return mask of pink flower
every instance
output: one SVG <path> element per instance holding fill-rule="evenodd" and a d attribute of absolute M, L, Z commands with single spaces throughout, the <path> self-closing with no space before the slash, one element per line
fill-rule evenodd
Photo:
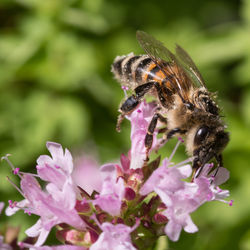
<path fill-rule="evenodd" d="M 17 203 L 15 208 L 9 208 L 5 211 L 7 215 L 11 215 L 20 209 L 24 210 L 30 214 L 35 214 L 40 216 L 40 218 L 35 225 L 30 228 L 26 230 L 26 234 L 31 237 L 39 237 L 35 245 L 36 246 L 41 246 L 46 239 L 52 227 L 60 223 L 65 223 L 82 230 L 87 226 L 84 222 L 80 217 L 75 209 L 76 201 L 76 195 L 72 184 L 69 179 L 62 184 L 61 189 L 57 188 L 59 187 L 53 183 L 49 183 L 46 187 L 46 192 L 43 191 L 37 181 L 32 175 L 28 174 L 23 174 L 21 177 L 21 193 L 26 198 L 22 201 Z"/>
<path fill-rule="evenodd" d="M 203 200 L 203 202 L 208 201 L 216 200 L 224 202 L 229 204 L 231 203 L 223 199 L 227 198 L 230 194 L 228 190 L 223 190 L 218 187 L 218 185 L 222 184 L 228 180 L 229 178 L 229 171 L 221 166 L 218 170 L 215 170 L 210 173 L 209 173 L 211 169 L 212 165 L 210 164 L 206 164 L 203 168 L 203 169 L 199 177 L 194 179 L 194 183 L 196 183 L 199 187 L 199 195 L 197 196 L 200 201 Z"/>
<path fill-rule="evenodd" d="M 121 204 L 122 204 L 122 200 L 124 197 L 125 189 L 124 182 L 122 178 L 117 178 L 117 171 L 115 165 L 111 164 L 106 164 L 101 167 L 100 170 L 102 177 L 102 187 L 101 191 L 99 195 L 96 195 L 95 200 L 92 202 L 97 205 L 103 210 L 114 216 L 116 216 L 120 214 Z"/>
<path fill-rule="evenodd" d="M 162 213 L 169 219 L 167 220 L 169 220 L 165 228 L 165 232 L 168 237 L 173 241 L 177 241 L 179 238 L 180 233 L 183 227 L 186 232 L 191 233 L 198 231 L 198 229 L 194 223 L 193 222 L 189 214 L 196 210 L 200 204 L 195 201 L 195 200 L 187 198 L 186 196 L 181 193 L 183 192 L 178 190 L 177 194 L 171 196 L 171 205 L 166 207 L 168 208 Z M 170 202 L 168 197 L 166 201 L 164 198 L 164 193 L 160 193 L 163 191 L 159 190 L 158 189 L 158 193 L 162 200 L 166 205 Z M 180 194 L 178 194 L 179 191 Z"/>
<path fill-rule="evenodd" d="M 126 117 L 130 120 L 131 124 L 131 156 L 130 169 L 134 169 L 142 167 L 146 158 L 146 150 L 144 142 L 145 141 L 145 137 L 147 133 L 148 126 L 154 114 L 156 107 L 156 105 L 152 103 L 146 103 L 145 101 L 140 104 L 136 110 Z M 151 150 L 155 147 L 157 143 L 156 132 L 154 133 L 152 149 Z"/>
<path fill-rule="evenodd" d="M 46 155 L 41 155 L 37 160 L 37 172 L 40 178 L 45 181 L 52 183 L 53 183 L 60 188 L 63 186 L 66 180 L 71 178 L 71 174 L 73 170 L 73 162 L 71 154 L 68 150 L 69 149 L 65 149 L 65 154 L 61 145 L 57 143 L 51 142 L 47 142 L 46 145 L 48 149 L 52 156 L 52 158 Z"/>
<path fill-rule="evenodd" d="M 109 249 L 124 250 L 136 250 L 136 249 L 132 244 L 131 240 L 130 233 L 135 230 L 135 229 L 138 225 L 137 224 L 133 227 L 132 228 L 123 224 L 120 224 L 114 225 L 108 222 L 106 222 L 100 225 L 99 225 L 102 231 L 103 231 L 100 235 L 98 239 L 90 248 L 90 250 L 105 250 Z"/>
<path fill-rule="evenodd" d="M 191 175 L 192 171 L 191 167 L 190 165 L 186 165 L 179 167 L 174 166 L 170 167 L 169 168 L 170 163 L 168 159 L 166 158 L 163 162 L 161 167 L 158 167 L 144 184 L 141 189 L 140 192 L 141 195 L 145 195 L 157 189 L 159 189 L 163 190 L 167 193 L 172 193 L 176 191 L 185 187 L 185 183 L 181 180 L 187 178 Z"/>
<path fill-rule="evenodd" d="M 152 234 L 152 241 L 145 241 L 145 248 L 152 248 L 163 229 L 171 241 L 178 241 L 182 229 L 189 233 L 197 232 L 198 228 L 193 222 L 190 215 L 200 206 L 206 202 L 216 200 L 225 202 L 232 206 L 232 201 L 228 202 L 224 199 L 229 196 L 229 191 L 217 187 L 229 178 L 229 172 L 223 168 L 219 168 L 216 176 L 214 171 L 210 173 L 211 168 L 209 164 L 205 165 L 199 176 L 190 183 L 187 179 L 191 176 L 192 170 L 191 166 L 185 164 L 192 160 L 191 158 L 174 166 L 171 160 L 178 146 L 182 142 L 179 141 L 170 157 L 163 160 L 159 168 L 160 161 L 159 157 L 150 163 L 146 162 L 147 153 L 144 142 L 149 124 L 155 112 L 156 105 L 142 102 L 137 109 L 128 116 L 132 126 L 131 137 L 132 145 L 127 157 L 123 154 L 120 159 L 121 165 L 109 163 L 98 168 L 97 162 L 89 157 L 80 159 L 74 167 L 71 154 L 66 148 L 65 152 L 60 144 L 50 142 L 46 145 L 52 157 L 44 155 L 39 157 L 37 161 L 37 171 L 38 175 L 28 174 L 18 171 L 8 159 L 7 156 L 3 158 L 8 162 L 12 169 L 20 178 L 21 188 L 18 187 L 9 179 L 25 199 L 19 202 L 9 200 L 9 206 L 6 210 L 6 215 L 11 215 L 22 208 L 28 214 L 34 214 L 39 216 L 38 221 L 25 232 L 29 237 L 39 237 L 34 247 L 24 242 L 19 245 L 36 250 L 51 250 L 56 249 L 85 250 L 87 246 L 89 250 L 104 250 L 108 249 L 129 250 L 136 249 L 132 242 L 136 242 L 141 249 L 141 235 Z M 43 245 L 51 229 L 56 226 L 58 239 L 70 245 L 48 246 Z M 152 150 L 159 143 L 154 132 Z M 44 181 L 44 189 L 40 187 L 38 178 Z M 136 222 L 134 226 L 130 227 L 136 217 Z M 0 210 L 4 206 L 0 202 Z"/>
<path fill-rule="evenodd" d="M 207 201 L 218 200 L 225 202 L 223 199 L 229 196 L 229 191 L 219 189 L 217 185 L 222 183 L 228 179 L 229 175 L 228 171 L 222 168 L 219 169 L 217 175 L 213 177 L 214 173 L 208 174 L 210 170 L 209 164 L 205 165 L 199 177 L 194 179 L 194 183 L 185 182 L 182 180 L 190 177 L 192 170 L 190 165 L 184 165 L 178 164 L 178 166 L 170 166 L 169 159 L 164 159 L 162 165 L 162 166 L 156 169 L 140 189 L 140 195 L 146 195 L 153 191 L 157 193 L 167 208 L 161 213 L 167 217 L 168 221 L 165 227 L 165 232 L 170 239 L 174 241 L 178 241 L 182 227 L 186 232 L 193 233 L 199 230 L 198 229 L 191 219 L 190 214 Z"/>
<path fill-rule="evenodd" d="M 76 199 L 74 191 L 70 183 L 66 182 L 60 191 L 53 183 L 48 184 L 46 188 L 48 193 L 42 191 L 39 184 L 33 176 L 25 174 L 27 175 L 23 175 L 21 182 L 21 188 L 23 192 L 28 203 L 27 210 L 32 213 L 39 215 L 40 217 L 36 224 L 27 230 L 26 231 L 27 235 L 31 237 L 35 237 L 39 236 L 38 240 L 35 245 L 38 246 L 42 245 L 46 238 L 52 227 L 60 223 L 66 223 L 70 225 L 79 229 L 84 229 L 86 225 L 80 217 L 77 212 L 74 208 L 76 203 Z"/>
<path fill-rule="evenodd" d="M 91 195 L 93 191 L 99 192 L 101 191 L 102 181 L 101 175 L 98 163 L 91 157 L 85 156 L 78 159 L 75 164 L 74 167 L 72 174 L 73 181 L 76 185 L 80 187 L 86 192 L 90 195 Z"/>
<path fill-rule="evenodd" d="M 169 167 L 170 164 L 167 158 L 162 162 L 162 166 L 155 170 L 146 182 L 142 187 L 140 191 L 141 195 L 145 195 L 153 191 L 155 191 L 160 197 L 162 201 L 168 208 L 161 213 L 168 218 L 168 222 L 165 228 L 165 232 L 172 241 L 177 241 L 183 227 L 186 232 L 195 232 L 199 229 L 193 223 L 189 214 L 195 210 L 199 205 L 196 201 L 192 200 L 189 196 L 193 197 L 193 193 L 198 189 L 196 185 L 184 182 L 183 179 L 187 178 L 192 174 L 192 170 L 190 165 L 186 165 L 179 167 L 173 166 Z"/>

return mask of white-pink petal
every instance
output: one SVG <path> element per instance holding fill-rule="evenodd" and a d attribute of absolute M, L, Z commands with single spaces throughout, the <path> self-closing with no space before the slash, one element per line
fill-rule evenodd
<path fill-rule="evenodd" d="M 164 232 L 165 230 L 166 235 L 168 236 L 170 240 L 174 241 L 178 241 L 182 228 L 182 226 L 181 225 L 174 222 L 175 221 L 170 220 L 165 227 Z"/>
<path fill-rule="evenodd" d="M 99 206 L 103 210 L 114 216 L 116 216 L 120 215 L 120 211 L 122 203 L 123 197 L 124 199 L 125 187 L 124 182 L 122 178 L 117 179 L 117 170 L 114 164 L 106 164 L 101 167 L 100 172 L 101 170 L 102 182 L 102 186 L 100 194 L 95 197 L 96 199 L 92 202 L 95 204 Z"/>
<path fill-rule="evenodd" d="M 193 222 L 190 216 L 187 216 L 186 219 L 185 223 L 187 224 L 184 226 L 184 230 L 189 233 L 194 233 L 198 231 L 198 228 L 197 227 Z"/>
<path fill-rule="evenodd" d="M 185 166 L 178 167 L 178 169 L 183 178 L 184 179 L 185 179 L 191 176 L 192 172 L 192 167 L 189 165 L 183 165 Z"/>
<path fill-rule="evenodd" d="M 215 177 L 214 176 L 213 184 L 216 186 L 220 185 L 224 183 L 228 180 L 230 176 L 230 172 L 225 168 L 224 167 L 220 167 L 218 170 L 218 171 Z M 212 175 L 214 174 L 216 170 L 211 174 Z"/>
<path fill-rule="evenodd" d="M 34 225 L 25 231 L 26 234 L 30 237 L 37 237 L 38 235 L 38 238 L 35 244 L 35 246 L 40 246 L 44 243 L 47 238 L 50 231 L 51 230 L 47 230 L 42 226 L 42 222 L 40 218 Z"/>
<path fill-rule="evenodd" d="M 134 227 L 130 227 L 123 224 L 120 224 L 114 225 L 108 222 L 106 222 L 100 225 L 100 226 L 103 232 L 101 234 L 98 239 L 90 248 L 90 250 L 105 250 L 109 249 L 126 250 L 136 250 L 136 248 L 132 245 L 130 233 L 136 228 Z"/>
<path fill-rule="evenodd" d="M 13 208 L 12 208 L 8 206 L 5 211 L 5 213 L 7 216 L 11 216 L 21 209 L 21 208 L 25 208 L 25 207 L 29 206 L 30 203 L 29 202 L 27 199 L 25 199 L 19 202 L 17 202 L 16 206 Z"/>

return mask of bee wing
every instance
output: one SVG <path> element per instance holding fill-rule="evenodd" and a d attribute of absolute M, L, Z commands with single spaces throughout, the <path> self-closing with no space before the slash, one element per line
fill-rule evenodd
<path fill-rule="evenodd" d="M 194 62 L 187 52 L 181 47 L 178 45 L 176 45 L 176 50 L 175 48 L 176 54 L 177 58 L 178 56 L 179 61 L 186 72 L 190 77 L 196 84 L 196 85 L 205 87 L 206 88 L 207 88 L 205 84 L 204 80 L 202 76 Z"/>
<path fill-rule="evenodd" d="M 170 81 L 171 85 L 176 91 L 184 103 L 188 102 L 187 90 L 190 89 L 190 82 L 192 81 L 184 81 L 179 77 L 185 75 L 185 77 L 189 79 L 189 77 L 186 73 L 181 64 L 175 55 L 169 50 L 159 41 L 145 32 L 141 31 L 137 31 L 136 36 L 139 43 L 144 50 L 151 58 L 160 68 L 167 78 L 171 75 L 172 76 L 174 76 L 170 79 L 167 79 Z M 177 67 L 177 72 L 174 72 L 169 66 L 167 72 L 166 68 L 167 62 L 171 62 L 173 64 Z"/>

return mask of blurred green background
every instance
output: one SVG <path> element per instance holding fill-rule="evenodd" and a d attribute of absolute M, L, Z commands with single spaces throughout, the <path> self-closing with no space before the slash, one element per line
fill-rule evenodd
<path fill-rule="evenodd" d="M 199 232 L 195 234 L 182 233 L 180 240 L 176 243 L 168 242 L 169 249 L 190 249 L 194 250 L 217 249 L 250 250 L 250 129 L 250 0 L 224 0 L 156 1 L 108 0 L 1 0 L 0 5 L 0 155 L 12 153 L 11 161 L 25 171 L 34 171 L 36 158 L 41 154 L 47 153 L 45 146 L 46 141 L 55 141 L 70 149 L 76 155 L 83 151 L 97 155 L 101 164 L 118 158 L 121 153 L 127 152 L 130 145 L 129 133 L 130 129 L 128 122 L 124 122 L 120 134 L 115 131 L 117 108 L 123 96 L 120 86 L 114 79 L 110 71 L 110 66 L 115 56 L 131 52 L 142 53 L 135 37 L 136 29 L 144 30 L 163 42 L 171 49 L 176 42 L 186 49 L 197 64 L 205 79 L 209 90 L 218 92 L 220 104 L 231 135 L 231 141 L 224 153 L 225 166 L 231 171 L 231 178 L 223 187 L 231 191 L 231 198 L 235 201 L 233 207 L 215 202 L 205 205 L 193 214 L 192 218 L 199 228 Z M 1 200 L 22 199 L 4 178 L 11 173 L 5 163 L 1 163 L 0 176 Z M 11 225 L 22 225 L 22 232 L 33 224 L 36 219 L 21 212 L 8 220 Z M 175 160 L 185 160 L 183 147 Z M 174 143 L 160 151 L 167 156 Z M 6 218 L 1 215 L 0 232 L 6 222 Z"/>

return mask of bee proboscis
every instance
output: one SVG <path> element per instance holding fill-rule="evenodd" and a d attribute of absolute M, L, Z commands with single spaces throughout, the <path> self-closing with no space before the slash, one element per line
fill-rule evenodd
<path fill-rule="evenodd" d="M 134 111 L 147 93 L 157 98 L 158 109 L 148 126 L 148 131 L 145 138 L 145 145 L 148 153 L 152 146 L 153 138 L 153 134 L 158 121 L 160 121 L 166 124 L 166 133 L 163 140 L 164 142 L 174 136 L 181 136 L 185 138 L 185 142 L 187 153 L 193 157 L 193 165 L 194 173 L 198 176 L 203 166 L 213 158 L 217 160 L 217 171 L 222 165 L 222 152 L 229 141 L 229 133 L 225 131 L 226 127 L 220 116 L 220 110 L 215 101 L 215 95 L 209 92 L 199 71 L 192 59 L 184 49 L 177 45 L 175 50 L 175 54 L 170 51 L 160 42 L 143 31 L 137 31 L 137 40 L 146 53 L 146 55 L 135 55 L 132 53 L 125 56 L 118 56 L 115 60 L 112 66 L 112 71 L 117 79 L 134 93 L 125 100 L 121 105 L 119 110 L 121 113 L 118 119 L 117 130 L 120 130 L 120 126 L 121 122 L 126 115 Z"/>

